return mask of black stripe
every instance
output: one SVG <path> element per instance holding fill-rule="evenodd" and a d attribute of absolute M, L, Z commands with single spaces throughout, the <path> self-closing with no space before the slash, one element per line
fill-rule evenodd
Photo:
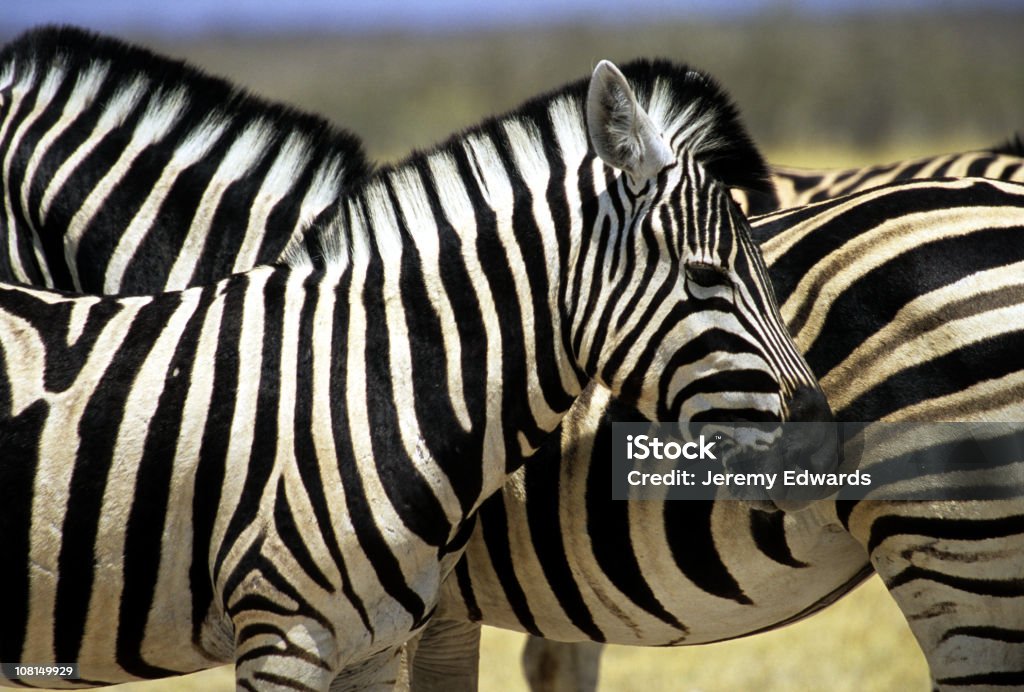
<path fill-rule="evenodd" d="M 975 343 L 936 359 L 926 361 L 896 373 L 863 394 L 835 413 L 837 419 L 851 421 L 874 420 L 906 406 L 923 401 L 961 392 L 978 383 L 1003 377 L 1018 372 L 1023 334 L 1019 332 L 998 335 Z"/>
<path fill-rule="evenodd" d="M 156 292 L 163 289 L 176 260 L 181 253 L 191 225 L 200 213 L 211 214 L 215 210 L 201 207 L 200 202 L 230 146 L 239 133 L 242 123 L 234 122 L 208 150 L 199 161 L 180 171 L 171 185 L 149 232 L 138 244 L 134 256 L 122 275 L 122 292 Z M 211 237 L 227 236 L 236 237 L 242 235 L 245 229 L 244 220 L 249 210 L 238 210 L 236 217 L 220 226 L 211 226 Z M 228 276 L 234 263 L 227 258 L 217 257 L 220 261 L 215 271 L 203 274 L 197 270 L 192 276 L 192 285 L 211 283 Z M 208 256 L 204 243 L 201 247 L 192 250 L 192 261 L 197 264 Z M 112 237 L 120 237 L 123 231 L 111 222 L 108 231 Z M 112 222 L 109 215 L 105 214 L 105 218 Z"/>
<path fill-rule="evenodd" d="M 961 626 L 952 628 L 945 632 L 940 639 L 940 644 L 956 637 L 965 637 L 1002 642 L 1013 644 L 1024 644 L 1024 630 L 1018 629 L 1009 629 L 993 626 Z"/>
<path fill-rule="evenodd" d="M 441 322 L 428 296 L 421 258 L 413 242 L 403 246 L 399 281 L 401 300 L 410 341 L 408 345 L 412 369 L 409 379 L 413 389 L 414 412 L 424 434 L 424 441 L 432 457 L 448 478 L 459 500 L 464 515 L 480 498 L 482 483 L 482 465 L 466 463 L 467 454 L 474 459 L 483 459 L 481 430 L 484 422 L 479 416 L 475 416 L 478 426 L 464 432 L 455 413 L 444 374 L 447 368 L 459 368 L 463 364 L 451 362 L 451 354 L 446 351 Z M 388 189 L 403 237 L 409 238 L 412 234 L 400 209 L 395 192 L 389 180 Z M 437 531 L 450 527 L 443 513 L 437 517 Z M 447 530 L 444 535 L 430 533 L 432 541 L 447 542 Z M 470 365 L 475 370 L 486 369 L 485 362 Z M 473 302 L 469 315 L 479 311 Z M 380 373 L 381 378 L 390 378 L 389 371 Z M 373 349 L 380 353 L 387 353 L 382 347 Z M 471 400 L 482 401 L 485 393 L 479 392 L 480 398 Z M 462 396 L 464 392 L 455 392 L 455 396 Z M 417 478 L 419 473 L 413 470 L 412 475 Z M 434 509 L 441 512 L 440 505 Z"/>
<path fill-rule="evenodd" d="M 753 601 L 748 597 L 722 560 L 722 555 L 715 545 L 711 520 L 714 502 L 676 500 L 665 502 L 664 516 L 665 529 L 673 559 L 680 570 L 697 587 L 714 596 L 731 600 L 741 605 L 753 605 Z"/>
<path fill-rule="evenodd" d="M 9 409 L 0 411 L 0 438 L 4 453 L 0 468 L 0 534 L 3 538 L 3 548 L 7 555 L 4 568 L 0 570 L 0 593 L 4 594 L 4 613 L 0 620 L 0 659 L 6 662 L 23 660 L 22 651 L 27 630 L 30 603 L 29 592 L 31 566 L 29 560 L 34 484 L 39 458 L 38 442 L 49 412 L 49 405 L 43 401 L 37 401 L 12 418 Z M 8 364 L 3 362 L 3 352 L 0 348 L 0 371 L 5 373 Z"/>
<path fill-rule="evenodd" d="M 484 618 L 478 604 L 473 587 L 471 578 L 469 565 L 470 559 L 467 557 L 460 560 L 456 565 L 454 571 L 459 589 L 460 596 L 467 609 L 467 616 L 470 621 L 475 622 L 479 622 Z"/>
<path fill-rule="evenodd" d="M 44 254 L 48 260 L 54 287 L 69 290 L 74 288 L 64 250 L 64 240 L 70 220 L 99 178 L 89 178 L 96 172 L 103 173 L 110 165 L 93 160 L 93 165 L 99 165 L 99 170 L 89 168 L 89 159 L 81 161 L 60 190 L 54 197 L 45 221 L 41 218 L 43 197 L 47 188 L 61 166 L 76 151 L 93 137 L 93 131 L 103 111 L 102 106 L 108 103 L 118 88 L 125 85 L 120 80 L 109 76 L 102 80 L 90 107 L 79 113 L 61 135 L 56 138 L 42 158 L 29 197 L 29 208 L 41 237 Z M 84 174 L 90 176 L 84 179 L 79 178 Z"/>
<path fill-rule="evenodd" d="M 969 541 L 979 541 L 995 538 L 1003 538 L 1021 535 L 1024 531 L 1024 515 L 1015 515 L 993 519 L 983 519 L 905 516 L 895 515 L 885 515 L 875 520 L 871 525 L 868 549 L 870 554 L 889 538 L 904 535 L 914 535 L 946 540 Z"/>
<path fill-rule="evenodd" d="M 887 587 L 890 591 L 915 581 L 926 581 L 944 585 L 958 590 L 983 596 L 989 596 L 1001 598 L 1018 598 L 1024 595 L 1024 578 L 1018 577 L 1007 579 L 992 579 L 962 577 L 915 566 L 910 566 L 894 576 L 885 580 Z"/>
<path fill-rule="evenodd" d="M 134 386 L 145 386 L 134 382 L 139 370 L 166 325 L 168 317 L 180 304 L 179 294 L 166 294 L 140 309 L 106 370 L 95 387 L 84 409 L 77 431 L 79 442 L 77 458 L 71 477 L 68 502 L 63 524 L 58 566 L 60 577 L 57 589 L 55 612 L 61 614 L 54 624 L 54 653 L 58 661 L 78 661 L 95 577 L 94 567 L 98 562 L 96 544 L 105 491 L 127 399 Z"/>
<path fill-rule="evenodd" d="M 218 550 L 214 567 L 214 577 L 218 575 L 228 554 L 244 531 L 254 522 L 273 470 L 278 436 L 278 408 L 280 404 L 280 365 L 287 272 L 274 272 L 262 288 L 261 303 L 263 322 L 261 363 L 254 418 L 252 422 L 253 436 L 250 449 L 242 452 L 245 456 L 244 460 L 228 460 L 227 473 L 245 473 L 239 499 L 226 528 Z M 239 312 L 236 318 L 245 321 L 254 318 Z M 215 393 L 215 398 L 219 400 L 219 393 Z M 250 285 L 247 292 L 255 289 Z"/>
<path fill-rule="evenodd" d="M 425 615 L 425 603 L 406 583 L 398 562 L 374 521 L 373 509 L 368 503 L 359 472 L 356 465 L 346 401 L 346 394 L 348 383 L 345 346 L 348 337 L 347 328 L 349 317 L 347 288 L 352 275 L 347 272 L 339 286 L 334 316 L 336 350 L 331 357 L 330 395 L 333 429 L 339 472 L 344 490 L 347 509 L 357 539 L 384 590 L 413 616 L 415 622 Z M 371 621 L 369 633 L 374 634 Z"/>
<path fill-rule="evenodd" d="M 274 529 L 305 575 L 326 592 L 333 593 L 335 589 L 326 576 L 316 563 L 306 543 L 303 533 L 299 528 L 287 497 L 287 487 L 285 483 L 285 478 L 279 478 L 273 513 Z M 331 526 L 315 526 L 321 534 L 325 528 L 329 531 Z M 307 533 L 311 533 L 310 527 L 305 527 Z M 300 463 L 300 467 L 308 464 Z"/>
<path fill-rule="evenodd" d="M 476 248 L 482 270 L 494 301 L 498 319 L 501 344 L 487 344 L 488 349 L 501 348 L 502 362 L 502 414 L 506 420 L 517 420 L 525 426 L 521 431 L 504 429 L 506 471 L 511 474 L 524 460 L 516 436 L 519 431 L 535 444 L 541 435 L 533 424 L 527 389 L 525 339 L 523 333 L 523 308 L 520 304 L 508 257 L 498 236 L 496 215 L 487 202 L 484 192 L 469 173 L 474 164 L 463 146 L 456 150 L 464 152 L 456 158 L 464 182 L 464 187 L 474 209 L 477 233 Z"/>
<path fill-rule="evenodd" d="M 553 357 L 559 336 L 553 332 L 553 326 L 558 316 L 551 314 L 550 297 L 553 287 L 548 284 L 546 248 L 541 241 L 541 232 L 534 215 L 535 193 L 529 186 L 516 166 L 509 150 L 511 146 L 503 136 L 500 141 L 499 152 L 514 192 L 514 204 L 512 220 L 512 230 L 526 269 L 532 300 L 530 308 L 534 316 L 533 335 L 537 357 L 537 374 L 542 394 L 549 407 L 555 411 L 566 411 L 574 399 L 561 386 L 561 378 L 556 361 Z M 540 444 L 540 435 L 534 435 L 529 438 L 535 446 Z M 546 161 L 550 164 L 550 152 L 542 151 L 546 156 Z"/>
<path fill-rule="evenodd" d="M 977 156 L 968 166 L 966 172 L 966 176 L 971 177 L 990 177 L 985 175 L 989 166 L 994 162 L 995 157 L 991 156 Z"/>
<path fill-rule="evenodd" d="M 662 605 L 650 588 L 637 559 L 630 533 L 629 502 L 608 502 L 612 495 L 611 426 L 608 421 L 642 420 L 636 411 L 623 406 L 613 400 L 608 417 L 604 418 L 595 433 L 589 473 L 587 473 L 585 503 L 588 536 L 592 537 L 591 544 L 595 559 L 603 572 L 614 585 L 634 603 L 655 617 L 685 634 L 688 629 Z M 665 511 L 667 539 L 670 543 L 683 537 L 673 533 L 669 515 L 676 505 L 690 505 L 696 503 L 682 502 L 665 502 Z M 687 525 L 687 544 L 692 540 L 689 530 L 692 525 Z"/>
<path fill-rule="evenodd" d="M 192 509 L 193 538 L 192 555 L 189 570 L 189 584 L 192 597 L 192 642 L 201 649 L 203 623 L 213 604 L 214 558 L 211 545 L 214 525 L 219 509 L 226 470 L 226 457 L 237 400 L 239 377 L 238 354 L 241 348 L 241 316 L 249 282 L 246 276 L 238 276 L 226 283 L 222 316 L 218 331 L 211 404 L 208 409 L 196 471 Z"/>
<path fill-rule="evenodd" d="M 338 543 L 322 481 L 318 471 L 321 461 L 318 456 L 313 436 L 313 366 L 312 359 L 314 314 L 321 290 L 332 294 L 336 302 L 341 302 L 338 296 L 343 295 L 344 283 L 337 287 L 322 286 L 317 274 L 306 280 L 306 293 L 302 315 L 299 322 L 299 370 L 296 374 L 295 442 L 296 456 L 303 461 L 296 465 L 314 513 L 320 534 L 340 574 L 342 592 L 360 616 L 361 621 L 368 632 L 373 632 L 365 605 L 353 589 L 346 562 Z M 330 358 L 332 362 L 344 362 L 344 341 L 336 332 L 332 339 Z M 328 583 L 324 588 L 333 592 L 333 586 Z"/>
<path fill-rule="evenodd" d="M 481 507 L 479 514 L 484 540 L 491 562 L 507 601 L 524 630 L 535 636 L 543 636 L 530 609 L 524 590 L 516 577 L 508 532 L 508 520 L 502 495 L 499 493 Z"/>
<path fill-rule="evenodd" d="M 80 334 L 73 344 L 69 345 L 69 334 L 73 303 L 69 300 L 50 303 L 34 295 L 16 288 L 0 288 L 0 298 L 2 298 L 5 312 L 26 320 L 35 327 L 44 345 L 44 386 L 48 392 L 58 393 L 63 392 L 73 385 L 86 361 L 92 352 L 99 337 L 112 318 L 123 309 L 116 301 L 102 301 L 90 306 Z"/>
<path fill-rule="evenodd" d="M 156 409 L 149 423 L 144 449 L 136 471 L 136 481 L 125 536 L 123 559 L 124 584 L 117 632 L 116 655 L 117 664 L 130 674 L 142 678 L 155 678 L 188 671 L 175 671 L 151 665 L 146 662 L 141 648 L 149 615 L 154 603 L 162 550 L 166 542 L 174 543 L 185 537 L 172 534 L 165 537 L 165 523 L 172 483 L 176 448 L 179 436 L 201 328 L 213 297 L 214 291 L 205 291 L 193 312 L 171 359 Z"/>
<path fill-rule="evenodd" d="M 749 511 L 749 526 L 751 535 L 759 550 L 768 557 L 779 564 L 795 568 L 809 567 L 808 563 L 799 560 L 794 557 L 786 538 L 785 523 L 785 514 L 781 512 L 765 512 L 754 510 Z"/>
<path fill-rule="evenodd" d="M 1024 687 L 1024 670 L 1020 671 L 997 671 L 964 676 L 943 678 L 935 680 L 937 685 L 966 687 L 971 686 L 981 686 L 1019 688 Z"/>
<path fill-rule="evenodd" d="M 606 641 L 603 633 L 596 624 L 573 576 L 566 546 L 563 540 L 564 530 L 560 520 L 560 499 L 558 495 L 563 460 L 560 428 L 541 447 L 529 464 L 525 466 L 524 481 L 527 501 L 526 510 L 531 542 L 546 580 L 572 624 L 586 634 L 588 639 L 595 641 Z M 566 450 L 566 463 L 572 458 L 572 450 Z M 587 441 L 574 440 L 578 444 Z"/>
<path fill-rule="evenodd" d="M 393 381 L 395 374 L 390 355 L 390 347 L 393 337 L 386 316 L 384 277 L 384 259 L 377 255 L 368 263 L 362 296 L 366 315 L 364 354 L 365 392 L 369 430 L 376 472 L 393 508 L 406 527 L 431 546 L 439 547 L 445 544 L 452 527 L 439 500 L 417 464 L 403 444 L 400 417 L 409 413 L 397 410 Z M 417 421 L 422 429 L 430 430 L 432 425 L 429 417 Z M 412 376 L 431 377 L 425 373 L 413 372 Z M 414 350 L 419 347 L 418 343 L 406 344 Z"/>

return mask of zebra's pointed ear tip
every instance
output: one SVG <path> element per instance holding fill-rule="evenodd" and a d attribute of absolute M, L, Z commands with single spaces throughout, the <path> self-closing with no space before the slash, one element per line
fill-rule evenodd
<path fill-rule="evenodd" d="M 601 59 L 594 68 L 592 75 L 592 83 L 597 80 L 604 81 L 617 78 L 625 80 L 619 68 L 611 61 L 606 59 Z"/>
<path fill-rule="evenodd" d="M 601 60 L 593 70 L 587 91 L 587 111 L 593 114 L 602 108 L 605 94 L 609 86 L 617 81 L 616 77 L 621 75 L 617 68 L 609 60 Z"/>

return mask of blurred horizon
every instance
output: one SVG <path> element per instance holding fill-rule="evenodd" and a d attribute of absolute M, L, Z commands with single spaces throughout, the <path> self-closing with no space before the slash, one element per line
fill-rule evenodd
<path fill-rule="evenodd" d="M 212 34 L 270 34 L 311 32 L 324 34 L 397 33 L 423 34 L 588 24 L 602 27 L 627 26 L 655 22 L 750 20 L 782 16 L 803 17 L 826 21 L 873 14 L 925 14 L 935 12 L 1015 12 L 1024 9 L 1022 0 L 636 0 L 627 3 L 620 0 L 526 0 L 504 4 L 482 3 L 477 0 L 392 0 L 386 3 L 325 0 L 284 1 L 280 0 L 178 0 L 172 3 L 129 0 L 6 0 L 0 10 L 0 33 L 9 36 L 44 23 L 69 23 L 95 30 L 184 37 Z"/>
<path fill-rule="evenodd" d="M 187 0 L 158 4 L 141 0 L 8 0 L 0 3 L 0 43 L 36 23 L 71 23 L 126 39 L 224 77 L 264 97 L 319 114 L 361 137 L 371 158 L 386 162 L 431 145 L 487 116 L 505 112 L 530 97 L 587 75 L 600 58 L 624 62 L 640 57 L 662 57 L 707 71 L 732 95 L 755 142 L 774 162 L 799 165 L 840 166 L 997 145 L 1024 127 L 1024 0 L 650 0 L 628 3 L 611 0 L 527 0 L 501 7 L 469 0 L 394 0 L 390 3 L 266 0 Z"/>

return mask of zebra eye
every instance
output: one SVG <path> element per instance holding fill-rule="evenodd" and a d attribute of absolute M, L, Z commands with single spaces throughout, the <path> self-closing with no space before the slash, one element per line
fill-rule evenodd
<path fill-rule="evenodd" d="M 702 262 L 695 262 L 685 264 L 685 271 L 688 280 L 699 286 L 706 288 L 712 288 L 732 285 L 727 273 L 722 267 Z"/>

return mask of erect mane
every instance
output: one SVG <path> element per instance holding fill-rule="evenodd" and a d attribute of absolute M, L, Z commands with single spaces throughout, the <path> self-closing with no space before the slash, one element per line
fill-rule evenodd
<path fill-rule="evenodd" d="M 1016 133 L 1000 144 L 989 149 L 990 153 L 1011 156 L 1024 157 L 1024 144 L 1019 133 Z"/>
<path fill-rule="evenodd" d="M 767 165 L 748 135 L 731 100 L 712 78 L 697 70 L 663 60 L 637 60 L 620 67 L 639 100 L 674 151 L 684 150 L 715 179 L 725 186 L 765 192 L 772 191 Z M 301 263 L 321 257 L 337 260 L 355 243 L 347 214 L 363 215 L 368 206 L 367 199 L 401 193 L 394 190 L 386 192 L 389 177 L 401 175 L 403 171 L 428 172 L 432 160 L 458 158 L 465 143 L 475 137 L 493 143 L 497 157 L 509 165 L 518 158 L 537 156 L 543 151 L 554 170 L 560 158 L 568 153 L 559 151 L 554 132 L 557 127 L 577 132 L 578 147 L 585 154 L 588 148 L 585 119 L 585 105 L 589 78 L 584 78 L 531 99 L 513 111 L 486 119 L 479 124 L 454 135 L 432 149 L 414 152 L 406 159 L 379 169 L 360 186 L 351 188 L 341 202 L 332 221 L 319 226 L 319 247 L 306 248 L 307 256 L 295 255 L 288 263 Z M 510 126 L 522 134 L 513 142 L 508 134 Z"/>
<path fill-rule="evenodd" d="M 637 60 L 622 66 L 621 70 L 632 86 L 640 103 L 662 130 L 674 149 L 681 146 L 715 178 L 726 186 L 761 192 L 772 192 L 770 174 L 767 165 L 742 124 L 738 109 L 724 90 L 710 75 L 690 67 L 660 60 Z"/>
<path fill-rule="evenodd" d="M 258 97 L 224 79 L 212 76 L 185 62 L 157 54 L 139 46 L 70 26 L 44 26 L 26 32 L 0 49 L 0 88 L 5 74 L 9 80 L 17 80 L 21 73 L 40 67 L 44 70 L 60 67 L 73 76 L 104 64 L 112 65 L 125 85 L 140 76 L 146 80 L 145 92 L 157 98 L 185 98 L 187 105 L 180 122 L 191 128 L 215 120 L 263 122 L 268 136 L 283 138 L 293 135 L 301 136 L 314 158 L 324 161 L 332 157 L 342 165 L 347 179 L 356 180 L 366 176 L 371 167 L 367 160 L 359 139 L 350 133 L 334 126 L 323 118 L 285 105 Z"/>
<path fill-rule="evenodd" d="M 658 125 L 674 150 L 684 149 L 716 179 L 726 186 L 768 192 L 772 190 L 768 167 L 743 126 L 737 109 L 723 89 L 708 75 L 695 69 L 663 60 L 638 59 L 621 66 L 641 105 Z M 506 148 L 507 142 L 502 130 L 506 123 L 519 122 L 536 131 L 549 133 L 552 107 L 559 101 L 567 102 L 577 117 L 575 125 L 585 137 L 584 106 L 590 78 L 584 78 L 530 99 L 514 110 L 487 119 L 450 137 L 432 149 L 417 151 L 405 159 L 379 170 L 379 177 L 394 169 L 416 164 L 419 159 L 453 151 L 470 137 L 487 134 L 499 147 Z M 555 143 L 546 139 L 538 145 L 555 150 Z"/>

